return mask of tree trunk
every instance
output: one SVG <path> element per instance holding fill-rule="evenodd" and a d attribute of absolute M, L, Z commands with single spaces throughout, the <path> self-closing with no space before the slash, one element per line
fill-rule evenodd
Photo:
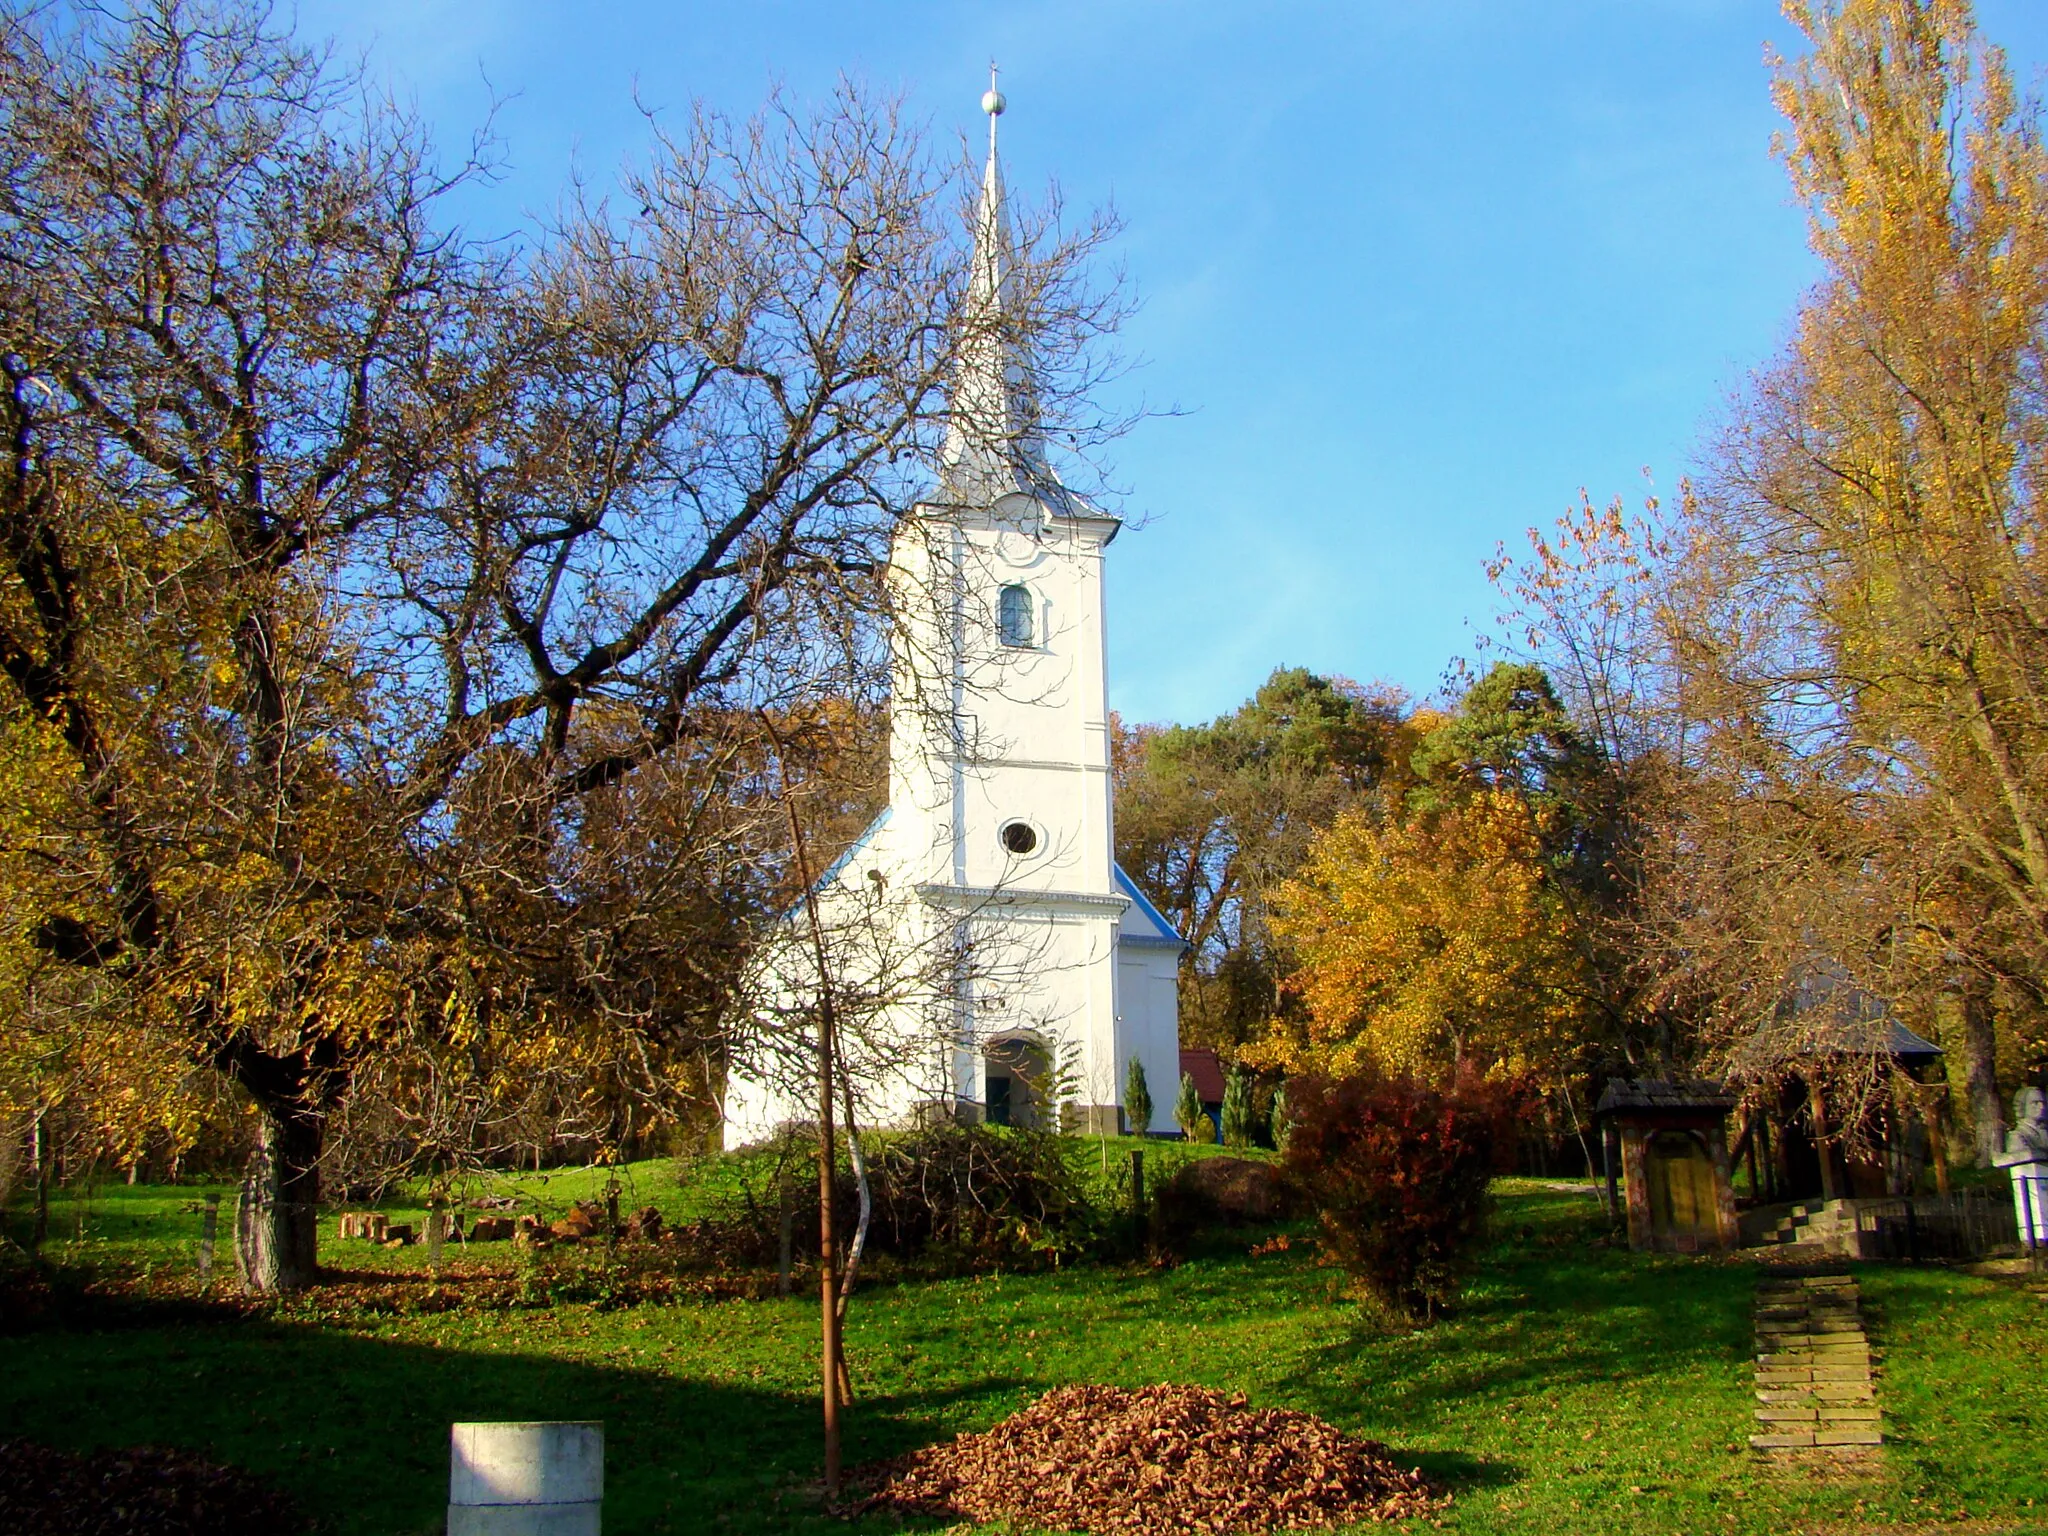
<path fill-rule="evenodd" d="M 1964 1088 L 1973 1125 L 1975 1162 L 1987 1168 L 2003 1147 L 2006 1131 L 2004 1108 L 1997 1082 L 1995 1020 L 1991 987 L 1981 977 L 1967 976 L 1961 991 L 1960 1057 L 1964 1078 Z"/>
<path fill-rule="evenodd" d="M 246 1167 L 236 1217 L 237 1265 L 243 1287 L 252 1294 L 271 1294 L 302 1289 L 314 1283 L 318 1276 L 317 1249 L 318 1163 L 324 1141 L 325 1115 L 300 1108 L 281 1110 L 261 1105 L 259 1142 Z"/>
<path fill-rule="evenodd" d="M 32 1127 L 32 1174 L 35 1185 L 35 1203 L 29 1248 L 32 1254 L 38 1254 L 47 1234 L 48 1216 L 49 1170 L 50 1157 L 44 1125 L 45 1110 L 38 1109 Z"/>

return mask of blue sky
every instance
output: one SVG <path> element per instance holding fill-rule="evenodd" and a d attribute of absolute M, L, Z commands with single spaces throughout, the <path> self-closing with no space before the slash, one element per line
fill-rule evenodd
<path fill-rule="evenodd" d="M 509 174 L 465 210 L 481 229 L 551 206 L 573 166 L 600 181 L 648 142 L 634 99 L 680 112 L 693 97 L 745 114 L 778 82 L 800 100 L 823 96 L 842 72 L 904 95 L 944 139 L 982 134 L 977 102 L 992 55 L 1003 66 L 1005 170 L 1023 196 L 1057 181 L 1070 205 L 1112 203 L 1126 223 L 1118 251 L 1142 306 L 1124 340 L 1140 363 L 1111 402 L 1178 408 L 1145 421 L 1115 449 L 1113 470 L 1136 526 L 1111 551 L 1111 702 L 1130 719 L 1194 721 L 1234 708 L 1275 665 L 1298 664 L 1429 693 L 1494 609 L 1480 563 L 1588 490 L 1598 501 L 1674 488 L 1714 412 L 1778 343 L 1813 268 L 1777 162 L 1763 48 L 1796 46 L 1772 0 L 1372 0 L 1189 4 L 1152 0 L 880 0 L 546 4 L 523 0 L 303 0 L 300 30 L 334 37 L 420 106 L 450 146 L 462 144 L 495 90 Z M 2048 7 L 2035 0 L 1980 0 L 1980 21 L 2029 82 L 2048 64 Z"/>

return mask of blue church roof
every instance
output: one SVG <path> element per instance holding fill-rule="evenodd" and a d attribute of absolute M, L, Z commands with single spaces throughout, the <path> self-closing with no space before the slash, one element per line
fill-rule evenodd
<path fill-rule="evenodd" d="M 1126 928 L 1119 932 L 1119 943 L 1171 946 L 1180 951 L 1190 947 L 1186 941 L 1120 865 L 1115 864 L 1114 875 L 1117 885 L 1131 900 L 1134 907 L 1148 919 L 1154 930 L 1151 934 L 1133 932 Z"/>

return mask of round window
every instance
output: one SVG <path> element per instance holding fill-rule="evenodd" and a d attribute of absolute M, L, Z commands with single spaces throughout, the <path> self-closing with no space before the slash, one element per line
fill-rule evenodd
<path fill-rule="evenodd" d="M 1038 835 L 1030 825 L 1021 821 L 1012 821 L 1001 827 L 1000 838 L 1003 845 L 1013 855 L 1027 855 L 1034 851 L 1038 844 Z"/>

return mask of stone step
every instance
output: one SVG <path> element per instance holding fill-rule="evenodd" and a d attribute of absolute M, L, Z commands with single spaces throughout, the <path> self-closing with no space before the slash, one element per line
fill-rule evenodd
<path fill-rule="evenodd" d="M 1811 1261 L 1826 1261 L 1839 1256 L 1831 1253 L 1827 1244 L 1822 1241 L 1808 1241 L 1802 1238 L 1785 1241 L 1778 1247 L 1777 1258 L 1788 1262 Z"/>
<path fill-rule="evenodd" d="M 1874 1401 L 1874 1390 L 1867 1380 L 1863 1382 L 1822 1383 L 1805 1383 L 1782 1386 L 1759 1386 L 1755 1393 L 1760 1402 L 1769 1405 L 1799 1406 L 1803 1404 L 1820 1405 L 1849 1405 Z"/>
<path fill-rule="evenodd" d="M 1760 1450 L 1810 1448 L 1816 1446 L 1815 1434 L 1810 1430 L 1788 1432 L 1780 1431 L 1750 1435 L 1749 1442 L 1752 1448 Z"/>
<path fill-rule="evenodd" d="M 1882 1442 L 1881 1420 L 1872 1382 L 1872 1353 L 1860 1313 L 1860 1290 L 1852 1276 L 1823 1275 L 1764 1279 L 1757 1285 L 1754 1321 L 1757 1351 L 1754 1372 L 1757 1432 L 1749 1440 L 1757 1451 L 1814 1449 L 1851 1456 Z M 1816 1211 L 1802 1206 L 1780 1225 L 1781 1250 L 1839 1224 L 1830 1216 L 1812 1222 Z"/>
<path fill-rule="evenodd" d="M 1830 1346 L 1801 1341 L 1790 1342 L 1763 1339 L 1758 1341 L 1755 1353 L 1760 1361 L 1767 1356 L 1776 1364 L 1834 1364 L 1869 1360 L 1872 1356 L 1868 1342 L 1851 1346 Z"/>

